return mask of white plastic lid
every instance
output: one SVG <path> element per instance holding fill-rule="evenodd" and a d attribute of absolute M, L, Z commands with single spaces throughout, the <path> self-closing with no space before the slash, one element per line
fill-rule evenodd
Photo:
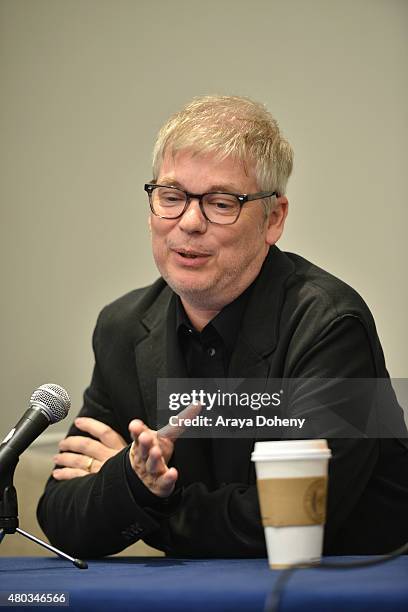
<path fill-rule="evenodd" d="M 273 441 L 263 441 L 255 443 L 254 450 L 251 456 L 252 461 L 300 460 L 305 459 L 310 459 L 331 458 L 331 451 L 328 447 L 326 439 L 313 439 L 311 440 L 295 440 Z"/>

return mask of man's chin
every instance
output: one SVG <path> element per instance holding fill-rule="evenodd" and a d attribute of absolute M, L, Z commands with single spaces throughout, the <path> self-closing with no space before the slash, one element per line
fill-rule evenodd
<path fill-rule="evenodd" d="M 201 279 L 184 280 L 171 277 L 169 277 L 164 279 L 174 292 L 182 298 L 188 299 L 190 301 L 195 301 L 210 297 L 210 296 L 214 295 L 215 289 L 214 284 L 207 279 Z"/>

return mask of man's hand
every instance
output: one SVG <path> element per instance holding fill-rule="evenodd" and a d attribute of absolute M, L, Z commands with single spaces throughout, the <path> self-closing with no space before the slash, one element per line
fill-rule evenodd
<path fill-rule="evenodd" d="M 59 453 L 53 457 L 55 464 L 64 467 L 53 470 L 52 475 L 57 480 L 68 480 L 76 477 L 85 476 L 99 471 L 104 463 L 111 457 L 115 455 L 127 445 L 126 441 L 115 431 L 105 424 L 95 419 L 88 417 L 79 417 L 75 419 L 75 427 L 90 434 L 100 441 L 84 436 L 70 436 L 62 440 L 59 444 Z"/>
<path fill-rule="evenodd" d="M 132 467 L 135 472 L 149 490 L 158 496 L 163 498 L 167 497 L 173 492 L 178 476 L 176 468 L 168 468 L 168 463 L 173 453 L 175 440 L 185 431 L 185 425 L 178 425 L 174 426 L 168 425 L 157 431 L 151 430 L 140 420 L 132 420 L 129 425 L 129 430 L 134 441 L 131 447 L 129 456 Z M 190 405 L 179 414 L 177 418 L 192 418 L 200 413 L 202 405 Z"/>

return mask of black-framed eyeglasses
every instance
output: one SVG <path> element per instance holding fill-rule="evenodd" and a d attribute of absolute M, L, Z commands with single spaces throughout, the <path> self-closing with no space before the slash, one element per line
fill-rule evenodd
<path fill-rule="evenodd" d="M 217 192 L 212 192 L 201 194 L 195 194 L 187 192 L 176 187 L 156 184 L 145 184 L 144 190 L 148 193 L 150 208 L 154 215 L 164 219 L 176 219 L 181 217 L 187 209 L 193 199 L 197 199 L 199 203 L 200 209 L 203 215 L 209 222 L 217 224 L 230 225 L 237 221 L 241 212 L 243 205 L 247 202 L 266 198 L 278 195 L 276 191 L 261 192 L 252 194 L 237 194 Z"/>

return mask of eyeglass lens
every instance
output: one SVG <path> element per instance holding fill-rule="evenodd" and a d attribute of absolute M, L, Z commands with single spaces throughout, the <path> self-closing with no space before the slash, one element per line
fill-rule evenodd
<path fill-rule="evenodd" d="M 231 223 L 239 215 L 240 209 L 240 203 L 236 196 L 231 194 L 215 193 L 213 194 L 205 194 L 202 199 L 202 204 L 205 214 L 209 220 L 218 223 Z M 179 216 L 185 207 L 188 197 L 183 191 L 172 188 L 158 187 L 151 192 L 151 201 L 154 212 L 159 216 L 171 219 Z"/>

